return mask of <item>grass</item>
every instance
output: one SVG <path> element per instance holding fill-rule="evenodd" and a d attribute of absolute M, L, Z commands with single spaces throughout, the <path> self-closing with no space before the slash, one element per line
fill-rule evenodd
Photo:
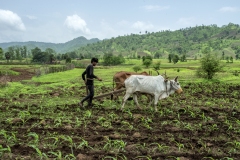
<path fill-rule="evenodd" d="M 121 105 L 119 101 L 113 102 L 106 98 L 102 100 L 94 100 L 95 108 L 80 109 L 77 103 L 86 95 L 84 83 L 81 78 L 81 73 L 85 70 L 77 68 L 68 71 L 48 74 L 44 75 L 20 82 L 12 82 L 6 87 L 0 88 L 0 158 L 5 159 L 23 159 L 26 157 L 37 159 L 75 159 L 79 153 L 89 156 L 89 159 L 119 159 L 156 159 L 158 155 L 164 159 L 180 159 L 185 157 L 189 159 L 221 159 L 224 157 L 235 158 L 240 155 L 239 129 L 240 125 L 239 118 L 239 93 L 237 89 L 239 86 L 239 77 L 232 74 L 229 70 L 239 69 L 239 61 L 226 65 L 224 72 L 218 73 L 212 81 L 198 78 L 195 75 L 195 68 L 199 66 L 199 62 L 195 61 L 181 62 L 174 65 L 167 62 L 167 60 L 161 60 L 161 65 L 160 74 L 166 72 L 168 76 L 172 79 L 179 75 L 179 80 L 185 93 L 179 96 L 174 95 L 160 102 L 158 112 L 154 112 L 153 108 L 146 108 L 147 104 L 144 100 L 139 101 L 145 108 L 141 110 L 135 108 L 133 102 L 129 101 L 123 112 L 118 111 Z M 103 82 L 97 81 L 94 82 L 96 86 L 95 91 L 96 95 L 101 93 L 110 91 L 112 88 L 112 78 L 115 73 L 119 71 L 133 71 L 132 67 L 135 65 L 141 65 L 141 60 L 127 60 L 126 64 L 117 66 L 97 66 L 94 71 L 95 75 L 103 79 Z M 152 71 L 153 75 L 158 75 L 152 68 L 144 68 L 142 65 L 143 71 Z M 83 60 L 87 65 L 90 60 Z M 210 158 L 203 158 L 207 155 Z M 34 66 L 25 66 L 29 68 Z"/>
<path fill-rule="evenodd" d="M 50 74 L 43 75 L 39 77 L 34 77 L 30 80 L 24 80 L 21 82 L 16 82 L 10 83 L 8 87 L 1 88 L 0 97 L 13 96 L 17 94 L 48 94 L 54 90 L 58 90 L 58 92 L 66 92 L 69 88 L 76 87 L 84 86 L 84 83 L 81 77 L 81 75 L 84 69 L 76 68 L 75 69 L 63 72 L 59 72 Z M 195 76 L 196 69 L 200 64 L 198 60 L 190 60 L 186 62 L 180 62 L 176 64 L 168 63 L 168 59 L 154 59 L 153 62 L 161 61 L 161 64 L 159 72 L 162 74 L 166 72 L 168 77 L 171 79 L 176 78 L 174 77 L 179 76 L 179 81 L 183 83 L 196 82 L 209 83 L 213 83 L 217 82 L 239 84 L 239 76 L 234 76 L 232 72 L 236 70 L 239 71 L 240 61 L 234 61 L 234 63 L 226 63 L 225 67 L 223 72 L 217 73 L 213 80 L 206 80 Z M 119 71 L 133 71 L 133 66 L 138 65 L 142 67 L 142 70 L 138 72 L 147 71 L 147 72 L 151 71 L 153 75 L 157 75 L 157 74 L 152 67 L 146 68 L 142 65 L 142 60 L 133 59 L 129 60 L 127 59 L 125 65 L 113 66 L 101 66 L 101 59 L 99 65 L 95 67 L 94 74 L 103 79 L 103 82 L 97 81 L 94 82 L 96 86 L 101 86 L 112 87 L 113 83 L 112 78 L 115 73 Z M 0 71 L 7 70 L 11 72 L 10 68 L 15 68 L 19 67 L 29 69 L 41 66 L 13 65 L 2 66 L 4 65 L 0 66 Z M 80 63 L 83 61 L 86 65 L 89 64 L 90 60 L 81 60 Z M 18 74 L 17 72 L 13 74 Z M 42 85 L 35 85 L 40 84 Z"/>

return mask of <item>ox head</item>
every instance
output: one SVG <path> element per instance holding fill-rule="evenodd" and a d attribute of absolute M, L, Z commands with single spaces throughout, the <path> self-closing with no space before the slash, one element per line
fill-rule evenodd
<path fill-rule="evenodd" d="M 179 82 L 178 81 L 178 75 L 175 79 L 170 81 L 171 85 L 171 86 L 175 91 L 175 92 L 179 94 L 183 92 L 182 88 L 181 87 Z"/>
<path fill-rule="evenodd" d="M 144 75 L 148 76 L 149 74 L 145 71 L 144 71 L 139 74 Z"/>

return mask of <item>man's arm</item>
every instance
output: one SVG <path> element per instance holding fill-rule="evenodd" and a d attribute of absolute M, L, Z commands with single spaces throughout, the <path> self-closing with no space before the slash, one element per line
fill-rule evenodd
<path fill-rule="evenodd" d="M 86 69 L 82 74 L 82 78 L 85 82 Z"/>
<path fill-rule="evenodd" d="M 98 77 L 94 75 L 93 70 L 93 66 L 91 64 L 89 67 L 89 74 L 91 78 L 96 78 Z"/>

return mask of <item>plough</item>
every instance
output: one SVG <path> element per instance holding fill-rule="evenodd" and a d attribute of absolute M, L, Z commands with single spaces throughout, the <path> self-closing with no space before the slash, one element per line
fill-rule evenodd
<path fill-rule="evenodd" d="M 119 90 L 118 90 L 107 93 L 101 94 L 93 97 L 93 99 L 98 99 L 112 95 L 118 95 L 127 90 L 124 88 Z"/>

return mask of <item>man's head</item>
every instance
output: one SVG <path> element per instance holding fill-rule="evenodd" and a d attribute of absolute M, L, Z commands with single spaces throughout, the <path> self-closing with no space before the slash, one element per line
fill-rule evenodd
<path fill-rule="evenodd" d="M 98 62 L 98 58 L 93 58 L 92 57 L 91 62 L 93 65 L 94 67 Z"/>

